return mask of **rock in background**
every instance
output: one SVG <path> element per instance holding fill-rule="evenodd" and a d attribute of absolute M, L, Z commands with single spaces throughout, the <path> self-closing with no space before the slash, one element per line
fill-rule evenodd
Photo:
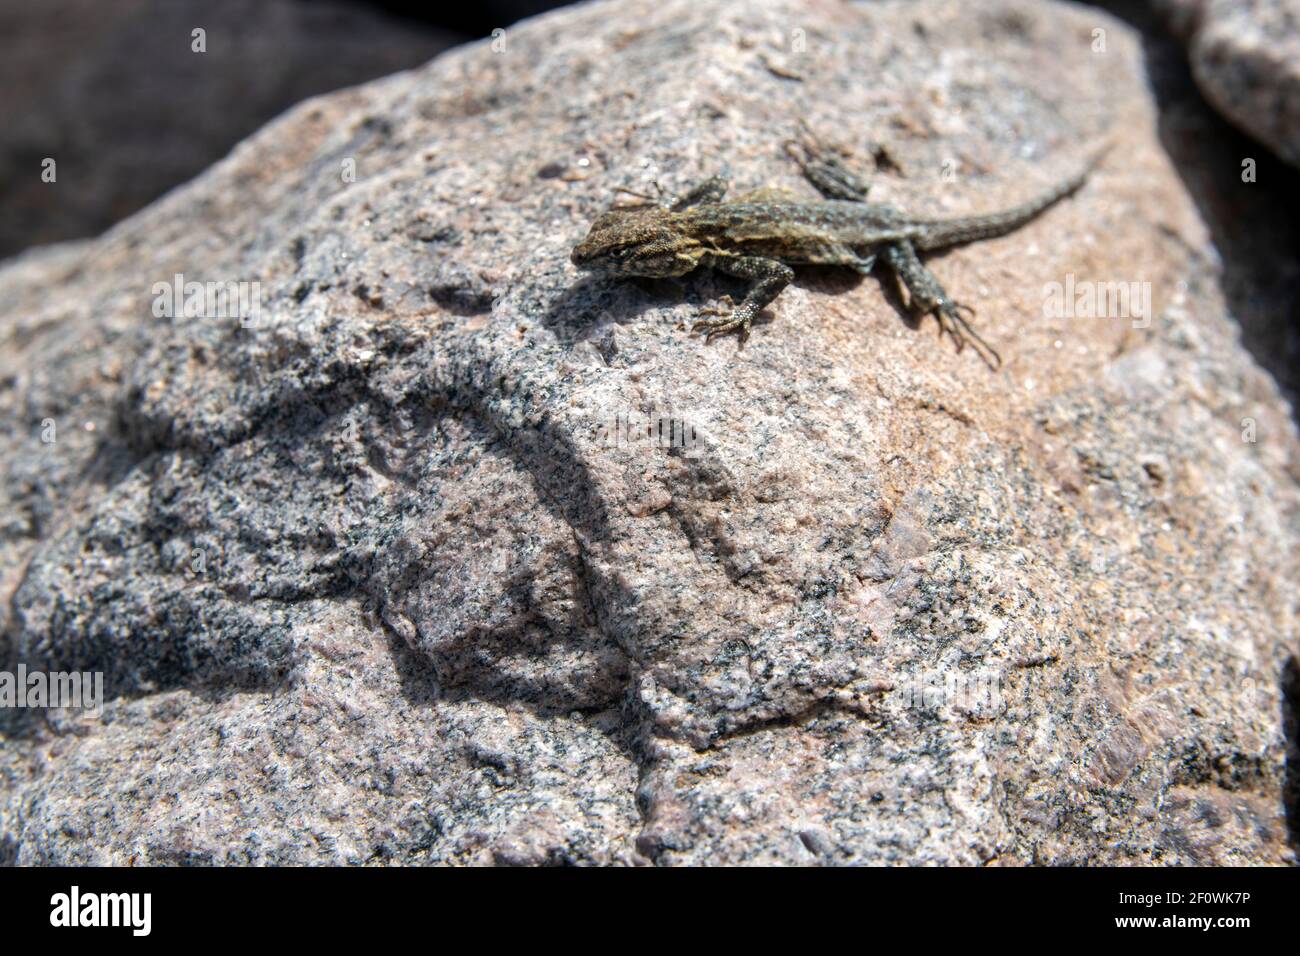
<path fill-rule="evenodd" d="M 1226 116 L 1293 165 L 1300 166 L 1300 4 L 1293 0 L 1154 0 L 1174 32 L 1185 44 L 1195 80 L 1209 101 Z"/>
<path fill-rule="evenodd" d="M 0 157 L 0 258 L 32 245 L 96 234 L 206 168 L 266 121 L 305 98 L 420 64 L 463 37 L 408 20 L 399 20 L 345 0 L 0 0 L 0 36 L 5 37 L 5 56 L 0 59 L 0 114 L 5 118 Z M 44 159 L 56 160 L 56 184 L 42 180 Z M 206 52 L 192 50 L 194 29 L 204 29 Z"/>
<path fill-rule="evenodd" d="M 1106 5 L 1140 31 L 1144 72 L 1159 109 L 1157 135 L 1210 233 L 1219 284 L 1230 314 L 1241 328 L 1241 341 L 1256 362 L 1271 375 L 1292 407 L 1300 400 L 1300 259 L 1294 251 L 1300 247 L 1300 174 L 1256 139 L 1221 116 L 1200 92 L 1184 49 L 1168 28 L 1168 18 L 1161 18 L 1149 6 L 1121 1 Z"/>
<path fill-rule="evenodd" d="M 101 720 L 31 712 L 6 715 L 0 758 L 0 855 L 20 863 L 670 863 L 1257 864 L 1295 861 L 1287 729 L 1295 704 L 1298 434 L 1287 403 L 1239 342 L 1211 234 L 1161 145 L 1136 33 L 1107 14 L 1060 4 L 666 2 L 591 4 L 547 16 L 406 74 L 303 104 L 252 137 L 209 172 L 91 242 L 37 251 L 0 269 L 3 483 L 0 618 L 10 667 L 103 670 L 111 697 Z M 800 118 L 875 169 L 873 198 L 934 216 L 1001 208 L 1060 180 L 1103 135 L 1116 145 L 1085 189 L 1015 234 L 934 257 L 932 267 L 1007 360 L 1000 374 L 937 338 L 933 322 L 904 320 L 889 282 L 805 269 L 742 347 L 689 334 L 695 311 L 738 284 L 709 273 L 680 281 L 612 282 L 575 274 L 567 252 L 620 188 L 677 190 L 727 167 L 740 188 L 774 184 L 812 195 L 780 149 Z M 191 281 L 260 283 L 252 319 L 156 314 L 157 291 L 179 274 Z M 1138 282 L 1153 304 L 1144 315 L 1049 310 L 1050 284 Z M 659 415 L 694 427 L 690 448 L 657 448 L 635 426 Z"/>

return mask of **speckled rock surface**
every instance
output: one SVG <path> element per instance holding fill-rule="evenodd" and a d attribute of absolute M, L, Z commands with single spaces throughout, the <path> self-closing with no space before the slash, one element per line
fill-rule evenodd
<path fill-rule="evenodd" d="M 456 50 L 420 70 L 307 104 L 263 130 L 202 177 L 94 241 L 22 257 L 0 269 L 0 426 L 5 454 L 0 593 L 7 658 L 31 667 L 103 669 L 112 698 L 100 720 L 8 714 L 0 751 L 0 856 L 20 862 L 1260 864 L 1293 861 L 1284 797 L 1296 625 L 1298 437 L 1287 404 L 1238 343 L 1206 228 L 1160 148 L 1133 33 L 1106 15 L 1058 4 L 666 2 L 578 6 L 520 26 L 501 44 Z M 1007 360 L 1000 374 L 937 339 L 933 321 L 905 321 L 887 284 L 809 269 L 775 302 L 744 348 L 687 333 L 695 309 L 738 285 L 716 275 L 624 284 L 577 275 L 566 255 L 618 187 L 676 190 L 728 166 L 738 186 L 779 185 L 811 195 L 779 148 L 799 116 L 876 170 L 874 198 L 935 215 L 1000 208 L 1061 178 L 1107 128 L 1116 148 L 1084 190 L 1017 234 L 934 257 L 931 266 Z M 154 317 L 151 288 L 178 273 L 199 281 L 260 281 L 261 321 Z M 1044 314 L 1046 288 L 1077 281 L 1150 283 L 1150 320 Z M 685 452 L 610 437 L 656 409 L 693 425 L 697 441 Z"/>
<path fill-rule="evenodd" d="M 1184 41 L 1196 80 L 1204 95 L 1226 116 L 1296 167 L 1300 165 L 1300 3 L 1295 0 L 1154 0 L 1175 33 Z"/>

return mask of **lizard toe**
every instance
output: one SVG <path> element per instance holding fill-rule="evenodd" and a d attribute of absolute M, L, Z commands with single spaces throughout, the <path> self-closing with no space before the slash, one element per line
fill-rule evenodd
<path fill-rule="evenodd" d="M 986 364 L 995 370 L 1001 367 L 1002 361 L 998 352 L 983 339 L 974 329 L 970 322 L 975 316 L 975 310 L 970 306 L 945 299 L 935 307 L 934 312 L 939 321 L 942 333 L 946 333 L 953 338 L 958 352 L 962 351 L 965 345 L 969 341 Z"/>
<path fill-rule="evenodd" d="M 726 334 L 738 330 L 741 343 L 747 338 L 751 319 L 746 314 L 738 314 L 732 310 L 714 309 L 702 309 L 699 315 L 716 315 L 720 317 L 713 319 L 699 319 L 692 327 L 692 332 L 704 331 L 706 335 L 706 342 L 711 342 L 715 336 Z"/>

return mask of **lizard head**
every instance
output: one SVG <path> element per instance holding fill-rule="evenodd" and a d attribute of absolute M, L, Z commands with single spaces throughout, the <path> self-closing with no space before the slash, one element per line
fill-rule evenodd
<path fill-rule="evenodd" d="M 571 259 L 574 265 L 586 270 L 616 274 L 649 277 L 664 277 L 685 275 L 697 266 L 700 254 L 699 244 L 687 235 L 680 225 L 680 215 L 654 205 L 612 208 L 594 221 L 586 238 L 573 249 Z"/>

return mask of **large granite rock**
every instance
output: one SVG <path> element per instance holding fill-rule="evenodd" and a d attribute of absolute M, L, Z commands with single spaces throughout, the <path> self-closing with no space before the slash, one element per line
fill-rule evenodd
<path fill-rule="evenodd" d="M 669 0 L 566 9 L 397 77 L 305 104 L 258 133 L 202 177 L 93 241 L 29 254 L 0 269 L 4 478 L 0 610 L 10 666 L 104 671 L 111 698 L 101 720 L 26 712 L 6 717 L 0 756 L 0 854 L 19 862 L 1290 863 L 1285 710 L 1295 704 L 1298 441 L 1287 404 L 1239 344 L 1206 228 L 1159 146 L 1134 33 L 1110 17 L 1061 4 L 892 3 L 868 6 Z M 619 187 L 675 190 L 727 166 L 739 185 L 808 190 L 779 148 L 799 118 L 877 167 L 875 197 L 938 216 L 1003 207 L 1059 179 L 1107 129 L 1116 148 L 1085 189 L 1018 233 L 935 257 L 931 265 L 1007 360 L 1000 374 L 937 339 L 933 321 L 905 322 L 886 283 L 806 269 L 744 346 L 687 333 L 695 309 L 738 285 L 725 277 L 622 283 L 578 276 L 567 253 Z M 186 280 L 260 282 L 258 319 L 156 317 L 155 283 Z M 1154 308 L 1145 318 L 1045 315 L 1050 284 L 1146 282 Z M 687 449 L 611 438 L 661 412 L 695 429 Z"/>

